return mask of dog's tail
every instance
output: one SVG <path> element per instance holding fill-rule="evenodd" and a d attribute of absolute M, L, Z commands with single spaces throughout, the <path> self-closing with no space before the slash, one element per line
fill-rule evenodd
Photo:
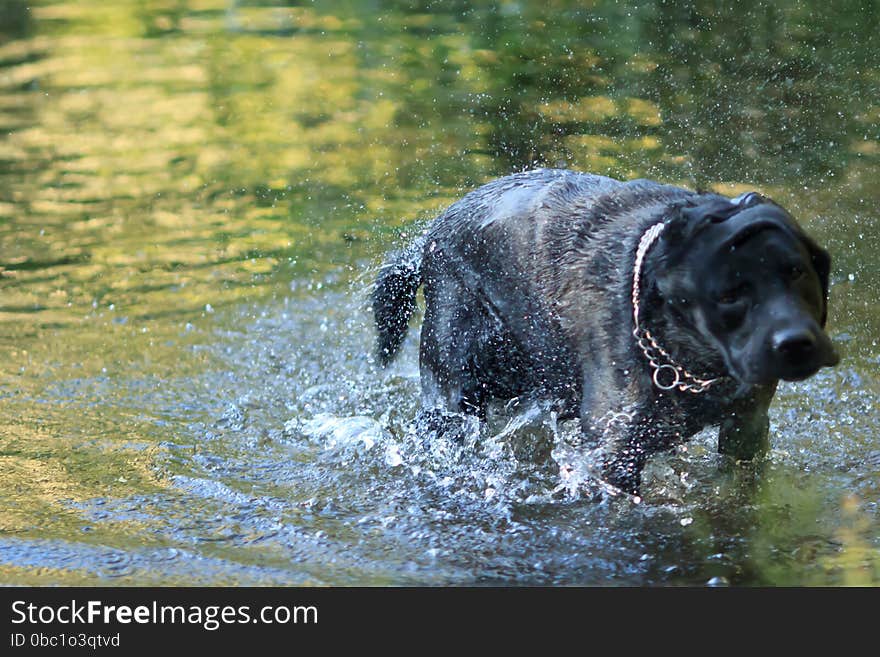
<path fill-rule="evenodd" d="M 372 294 L 372 305 L 377 331 L 377 346 L 376 353 L 378 360 L 383 367 L 388 365 L 394 358 L 405 338 L 409 320 L 416 306 L 416 293 L 422 282 L 421 273 L 423 249 L 426 235 L 422 235 L 402 251 L 390 254 L 380 270 Z"/>

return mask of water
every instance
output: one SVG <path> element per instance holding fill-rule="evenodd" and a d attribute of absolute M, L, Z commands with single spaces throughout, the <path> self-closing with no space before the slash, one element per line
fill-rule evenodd
<path fill-rule="evenodd" d="M 878 13 L 873 3 L 739 2 L 735 18 L 710 3 L 675 8 L 659 3 L 576 3 L 230 2 L 226 0 L 29 2 L 0 0 L 0 582 L 15 584 L 880 584 L 880 467 L 878 230 L 880 137 Z M 412 226 L 487 179 L 534 165 L 564 166 L 625 178 L 641 176 L 733 194 L 757 188 L 787 206 L 834 255 L 830 331 L 844 358 L 840 366 L 803 383 L 783 385 L 771 412 L 773 451 L 761 465 L 731 466 L 718 458 L 709 432 L 649 465 L 642 499 L 586 493 L 559 473 L 558 462 L 573 448 L 570 428 L 541 415 L 468 433 L 458 442 L 413 429 L 418 387 L 416 334 L 387 372 L 373 365 L 366 295 L 381 258 Z"/>

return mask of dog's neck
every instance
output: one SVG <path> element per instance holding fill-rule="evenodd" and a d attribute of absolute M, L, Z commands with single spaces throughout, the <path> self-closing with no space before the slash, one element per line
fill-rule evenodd
<path fill-rule="evenodd" d="M 677 361 L 673 357 L 661 344 L 662 338 L 650 330 L 646 324 L 643 309 L 645 304 L 641 278 L 644 263 L 649 251 L 659 238 L 665 227 L 665 223 L 661 221 L 649 227 L 642 235 L 635 254 L 631 295 L 633 328 L 632 333 L 637 345 L 650 366 L 654 386 L 663 391 L 677 390 L 694 394 L 704 393 L 714 386 L 728 380 L 725 376 L 713 377 L 704 377 L 694 374 Z"/>

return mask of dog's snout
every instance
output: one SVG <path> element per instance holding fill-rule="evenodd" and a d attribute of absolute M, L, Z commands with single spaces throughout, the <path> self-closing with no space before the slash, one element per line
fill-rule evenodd
<path fill-rule="evenodd" d="M 798 359 L 809 356 L 814 353 L 818 345 L 814 332 L 805 327 L 796 327 L 794 328 L 789 328 L 778 331 L 772 336 L 772 348 L 778 355 L 787 360 Z"/>

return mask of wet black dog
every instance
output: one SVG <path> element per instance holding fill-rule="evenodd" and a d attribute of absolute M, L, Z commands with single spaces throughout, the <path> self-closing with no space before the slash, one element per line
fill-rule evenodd
<path fill-rule="evenodd" d="M 586 436 L 608 446 L 604 470 L 606 480 L 627 491 L 636 493 L 646 456 L 677 444 L 706 426 L 720 426 L 719 452 L 749 459 L 766 449 L 769 406 L 779 379 L 800 380 L 839 360 L 823 328 L 826 320 L 830 259 L 783 208 L 755 192 L 733 199 L 640 180 L 628 182 L 562 170 L 538 170 L 504 177 L 479 188 L 448 208 L 408 248 L 392 256 L 381 270 L 373 295 L 380 363 L 388 364 L 402 343 L 419 285 L 423 285 L 426 304 L 420 354 L 423 408 L 484 416 L 489 401 L 516 398 L 554 400 L 562 417 L 579 417 Z"/>

